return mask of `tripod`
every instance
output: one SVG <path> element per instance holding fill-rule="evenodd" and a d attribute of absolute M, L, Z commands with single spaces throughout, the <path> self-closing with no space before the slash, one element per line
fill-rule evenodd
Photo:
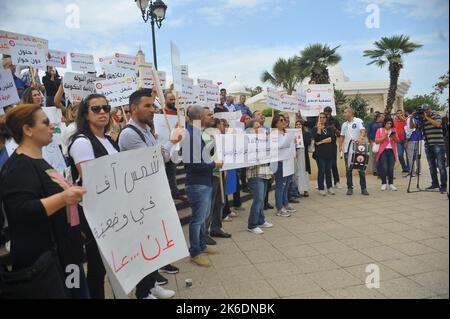
<path fill-rule="evenodd" d="M 415 144 L 413 155 L 413 160 L 411 166 L 409 174 L 409 181 L 408 186 L 407 193 L 415 193 L 423 191 L 420 187 L 421 166 L 422 150 L 422 139 Z M 411 191 L 412 177 L 413 179 L 416 163 L 417 165 L 417 180 L 416 191 Z"/>

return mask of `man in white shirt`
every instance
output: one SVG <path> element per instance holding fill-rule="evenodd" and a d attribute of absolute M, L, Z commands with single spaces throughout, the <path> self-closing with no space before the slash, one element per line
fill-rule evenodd
<path fill-rule="evenodd" d="M 340 153 L 344 152 L 344 154 L 346 169 L 347 184 L 348 190 L 347 195 L 353 195 L 353 179 L 352 170 L 348 166 L 348 154 L 349 148 L 351 141 L 357 141 L 358 145 L 362 144 L 366 135 L 366 131 L 362 120 L 354 117 L 354 113 L 352 109 L 348 108 L 344 110 L 344 117 L 346 121 L 342 126 L 340 141 Z M 359 171 L 361 191 L 362 195 L 368 196 L 369 194 L 367 190 L 365 171 L 361 169 Z"/>

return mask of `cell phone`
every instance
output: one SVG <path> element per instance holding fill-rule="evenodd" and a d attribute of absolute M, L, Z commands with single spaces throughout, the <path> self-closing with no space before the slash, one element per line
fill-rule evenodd
<path fill-rule="evenodd" d="M 390 135 L 391 138 L 393 136 L 396 135 L 396 132 L 392 132 Z"/>

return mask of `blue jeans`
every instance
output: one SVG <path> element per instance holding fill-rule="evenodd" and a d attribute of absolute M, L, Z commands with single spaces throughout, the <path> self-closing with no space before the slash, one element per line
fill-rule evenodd
<path fill-rule="evenodd" d="M 327 189 L 333 188 L 332 187 L 332 166 L 333 160 L 324 159 L 320 158 L 316 158 L 316 160 L 318 168 L 318 187 L 319 191 L 323 191 L 325 190 L 324 183 L 326 179 Z"/>
<path fill-rule="evenodd" d="M 212 186 L 200 185 L 186 185 L 186 194 L 192 209 L 192 215 L 189 227 L 190 251 L 191 257 L 195 257 L 201 254 L 202 251 L 206 249 L 206 243 L 205 239 L 206 233 L 205 221 L 210 211 L 212 194 Z"/>
<path fill-rule="evenodd" d="M 386 184 L 393 185 L 394 181 L 394 171 L 395 161 L 396 163 L 395 155 L 392 149 L 385 149 L 381 155 L 379 161 L 380 175 L 382 183 L 384 186 Z"/>
<path fill-rule="evenodd" d="M 248 221 L 248 228 L 253 229 L 262 225 L 265 223 L 264 209 L 264 205 L 265 197 L 268 185 L 268 180 L 256 177 L 257 178 L 250 178 L 248 181 L 248 185 L 252 195 L 253 200 Z"/>
<path fill-rule="evenodd" d="M 292 182 L 292 176 L 284 177 L 283 176 L 282 163 L 279 163 L 277 172 L 275 174 L 275 196 L 276 206 L 277 210 L 281 210 L 284 207 L 288 206 L 288 196 L 290 183 Z"/>
<path fill-rule="evenodd" d="M 439 187 L 441 191 L 445 191 L 447 188 L 447 177 L 445 155 L 445 149 L 444 145 L 434 145 L 432 146 L 426 146 L 425 151 L 426 149 L 426 154 L 429 165 L 432 182 L 432 186 Z M 441 183 L 440 185 L 437 174 L 437 169 L 439 169 Z"/>
<path fill-rule="evenodd" d="M 345 153 L 344 155 L 346 170 L 347 186 L 349 190 L 353 190 L 353 170 L 350 170 L 348 167 L 348 153 Z M 359 171 L 360 183 L 361 189 L 362 191 L 367 189 L 366 178 L 365 170 L 361 169 Z"/>
<path fill-rule="evenodd" d="M 401 141 L 397 144 L 397 149 L 398 153 L 399 161 L 401 165 L 403 172 L 408 172 L 410 171 L 409 164 L 406 159 L 406 162 L 405 159 L 405 142 Z"/>

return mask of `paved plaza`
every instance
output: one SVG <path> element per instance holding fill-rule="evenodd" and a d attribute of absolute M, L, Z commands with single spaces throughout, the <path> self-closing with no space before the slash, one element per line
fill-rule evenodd
<path fill-rule="evenodd" d="M 371 197 L 364 197 L 357 192 L 351 197 L 345 196 L 345 190 L 338 190 L 336 196 L 320 197 L 317 191 L 312 191 L 310 198 L 302 199 L 300 204 L 292 205 L 299 211 L 289 218 L 276 217 L 274 210 L 265 212 L 267 220 L 274 224 L 274 228 L 266 230 L 263 235 L 255 235 L 246 231 L 250 201 L 245 204 L 246 211 L 229 223 L 224 223 L 225 230 L 233 235 L 233 239 L 218 239 L 219 255 L 210 256 L 213 268 L 201 268 L 191 263 L 189 257 L 174 264 L 182 270 L 176 275 L 165 275 L 170 281 L 165 287 L 176 291 L 176 299 L 257 299 L 290 298 L 296 299 L 361 298 L 365 299 L 380 298 L 449 298 L 449 203 L 446 195 L 425 192 L 412 194 L 406 194 L 407 180 L 397 173 L 398 192 L 381 192 L 379 182 L 375 177 L 367 176 Z M 371 264 L 377 265 L 380 270 L 380 289 L 368 289 L 365 284 L 367 275 L 366 267 Z M 193 279 L 192 288 L 185 288 L 185 279 Z M 429 178 L 424 176 L 421 185 L 428 186 Z M 188 225 L 182 227 L 188 239 Z"/>

